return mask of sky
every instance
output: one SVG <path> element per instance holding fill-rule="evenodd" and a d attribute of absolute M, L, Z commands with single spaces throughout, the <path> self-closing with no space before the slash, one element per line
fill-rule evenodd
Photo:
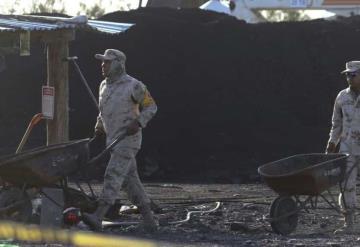
<path fill-rule="evenodd" d="M 61 1 L 55 1 L 54 8 L 58 9 L 62 9 L 62 4 L 58 3 L 64 3 L 65 7 L 66 14 L 71 15 L 77 15 L 81 10 L 80 3 L 85 3 L 89 7 L 93 6 L 97 3 L 101 2 L 101 7 L 104 8 L 106 13 L 116 11 L 121 9 L 126 10 L 133 8 L 137 8 L 140 0 L 63 0 Z M 38 4 L 46 2 L 46 0 L 0 0 L 0 13 L 4 14 L 8 14 L 9 9 L 16 5 L 15 11 L 16 10 L 14 14 L 22 14 L 30 10 L 34 2 Z M 147 0 L 143 0 L 143 6 L 145 6 Z"/>
<path fill-rule="evenodd" d="M 101 2 L 101 7 L 105 8 L 105 13 L 113 12 L 121 9 L 126 10 L 137 8 L 140 0 L 64 0 L 60 1 L 55 1 L 54 7 L 60 10 L 62 6 L 56 3 L 62 2 L 65 4 L 65 8 L 66 14 L 73 16 L 81 13 L 80 3 L 85 3 L 89 7 L 93 6 L 97 3 Z M 42 3 L 47 0 L 0 0 L 0 14 L 9 14 L 9 10 L 14 7 L 15 11 L 14 14 L 19 14 L 28 13 L 33 3 Z M 309 10 L 306 14 L 312 18 L 318 18 L 327 17 L 332 14 L 323 10 Z M 143 0 L 143 6 L 147 5 L 146 4 L 147 0 Z"/>

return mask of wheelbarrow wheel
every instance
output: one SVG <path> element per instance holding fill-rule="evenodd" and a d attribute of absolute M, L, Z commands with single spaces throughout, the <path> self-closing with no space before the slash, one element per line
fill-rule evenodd
<path fill-rule="evenodd" d="M 8 220 L 22 222 L 29 222 L 31 218 L 32 214 L 32 205 L 31 201 L 27 195 L 22 192 L 20 188 L 5 188 L 0 191 L 0 220 Z"/>
<path fill-rule="evenodd" d="M 297 206 L 295 201 L 291 197 L 285 196 L 280 196 L 275 199 L 271 204 L 270 208 L 271 226 L 274 232 L 278 234 L 284 235 L 288 235 L 296 229 L 298 223 L 298 219 Z"/>

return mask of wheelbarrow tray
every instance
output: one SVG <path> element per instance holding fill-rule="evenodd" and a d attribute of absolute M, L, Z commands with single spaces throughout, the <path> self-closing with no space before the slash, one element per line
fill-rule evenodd
<path fill-rule="evenodd" d="M 44 186 L 53 185 L 61 179 L 75 172 L 88 161 L 89 155 L 89 151 L 88 147 L 89 139 L 83 139 L 64 143 L 51 145 L 30 150 L 17 154 L 0 157 L 0 178 L 4 181 L 16 186 L 21 186 L 25 185 L 39 187 Z"/>
<path fill-rule="evenodd" d="M 300 154 L 285 158 L 280 160 L 265 164 L 258 168 L 258 173 L 262 176 L 269 187 L 280 195 L 288 196 L 297 195 L 310 195 L 314 196 L 319 195 L 324 191 L 335 185 L 343 180 L 345 175 L 347 154 L 334 154 L 312 153 L 310 154 Z"/>

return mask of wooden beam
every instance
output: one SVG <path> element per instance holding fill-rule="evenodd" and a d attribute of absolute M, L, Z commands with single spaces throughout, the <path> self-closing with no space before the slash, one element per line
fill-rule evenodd
<path fill-rule="evenodd" d="M 47 73 L 48 71 L 47 85 L 55 88 L 54 120 L 47 120 L 47 144 L 54 144 L 69 141 L 69 118 L 68 109 L 69 101 L 68 62 L 63 60 L 69 56 L 69 48 L 68 41 L 64 40 L 53 42 L 47 44 Z"/>
<path fill-rule="evenodd" d="M 63 29 L 65 30 L 61 30 L 41 31 L 32 31 L 31 34 L 31 41 L 34 42 L 38 42 L 51 43 L 65 41 L 70 41 L 75 40 L 75 30 L 71 29 Z"/>

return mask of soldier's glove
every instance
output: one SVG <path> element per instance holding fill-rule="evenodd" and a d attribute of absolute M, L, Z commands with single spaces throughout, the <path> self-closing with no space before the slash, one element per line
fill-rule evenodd
<path fill-rule="evenodd" d="M 102 130 L 98 129 L 96 129 L 94 133 L 94 136 L 90 139 L 90 143 L 97 143 L 102 142 L 106 139 L 106 135 Z"/>
<path fill-rule="evenodd" d="M 95 129 L 94 133 L 94 137 L 97 136 L 101 136 L 102 137 L 106 136 L 105 132 L 103 130 L 99 129 Z"/>
<path fill-rule="evenodd" d="M 329 142 L 326 148 L 326 153 L 335 153 L 336 151 L 336 147 L 335 143 L 331 142 Z"/>

